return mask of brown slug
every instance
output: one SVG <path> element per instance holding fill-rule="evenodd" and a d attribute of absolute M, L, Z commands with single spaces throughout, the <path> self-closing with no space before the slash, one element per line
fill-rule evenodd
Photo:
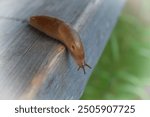
<path fill-rule="evenodd" d="M 81 67 L 83 70 L 85 74 L 85 69 L 84 67 L 86 66 L 90 68 L 91 68 L 85 61 L 85 55 L 83 45 L 81 41 L 80 37 L 76 31 L 68 24 L 62 20 L 59 19 L 54 17 L 44 16 L 32 16 L 31 18 L 30 16 L 29 24 L 40 31 L 55 39 L 60 41 L 67 47 L 74 59 L 78 65 L 79 66 L 78 71 Z"/>

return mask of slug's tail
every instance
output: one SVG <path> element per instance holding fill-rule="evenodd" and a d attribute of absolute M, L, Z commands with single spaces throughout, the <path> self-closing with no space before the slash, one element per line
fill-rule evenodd
<path fill-rule="evenodd" d="M 77 70 L 79 71 L 80 68 L 82 68 L 84 72 L 84 74 L 86 74 L 85 67 L 86 66 L 91 69 L 91 67 L 86 63 L 82 64 L 84 65 L 79 66 Z"/>

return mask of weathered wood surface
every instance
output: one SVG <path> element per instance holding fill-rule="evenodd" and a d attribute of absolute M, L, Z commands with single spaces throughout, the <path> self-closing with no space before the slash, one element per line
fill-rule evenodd
<path fill-rule="evenodd" d="M 85 49 L 86 55 L 86 61 L 94 68 L 105 46 L 109 36 L 116 22 L 121 9 L 123 5 L 125 0 L 34 0 L 0 0 L 0 99 L 79 99 L 84 90 L 86 84 L 91 73 L 93 69 L 86 69 L 86 74 L 84 75 L 83 71 L 77 71 L 77 66 L 72 58 L 69 53 L 61 43 L 55 40 L 36 30 L 29 26 L 26 20 L 33 15 L 45 15 L 54 16 L 62 19 L 71 24 L 78 31 L 80 35 Z"/>

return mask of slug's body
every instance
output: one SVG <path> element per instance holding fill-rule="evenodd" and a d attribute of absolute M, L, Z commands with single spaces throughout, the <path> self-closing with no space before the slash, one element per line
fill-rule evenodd
<path fill-rule="evenodd" d="M 76 62 L 79 66 L 79 70 L 81 67 L 84 71 L 85 74 L 85 71 L 84 66 L 88 66 L 90 69 L 90 66 L 86 64 L 85 60 L 84 49 L 82 43 L 78 34 L 70 25 L 61 20 L 57 18 L 45 16 L 31 16 L 30 19 L 29 23 L 30 25 L 51 37 L 60 41 L 66 46 L 71 53 L 71 54 Z"/>

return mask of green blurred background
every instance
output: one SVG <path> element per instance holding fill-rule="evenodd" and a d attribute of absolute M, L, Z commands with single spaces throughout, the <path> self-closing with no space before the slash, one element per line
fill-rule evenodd
<path fill-rule="evenodd" d="M 115 28 L 112 33 L 109 41 L 96 67 L 89 80 L 86 88 L 81 99 L 137 99 L 150 99 L 150 0 L 128 0 L 125 6 L 117 23 Z"/>

